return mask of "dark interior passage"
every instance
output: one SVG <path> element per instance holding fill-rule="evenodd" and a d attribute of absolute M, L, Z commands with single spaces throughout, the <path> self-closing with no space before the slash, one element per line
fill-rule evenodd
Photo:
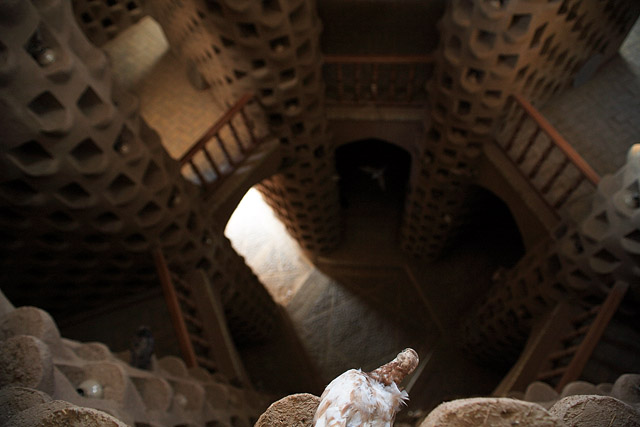
<path fill-rule="evenodd" d="M 376 139 L 367 139 L 343 145 L 336 150 L 336 165 L 340 180 L 340 186 L 342 202 L 348 205 L 362 201 L 366 201 L 371 203 L 380 202 L 402 203 L 411 165 L 411 157 L 407 151 L 392 144 Z"/>
<path fill-rule="evenodd" d="M 475 247 L 479 250 L 494 254 L 497 265 L 507 268 L 513 267 L 525 254 L 525 249 L 521 233 L 515 220 L 507 205 L 498 197 L 490 191 L 478 186 L 473 186 L 466 201 L 466 217 L 457 236 L 449 242 L 447 252 L 454 251 L 457 246 L 468 245 Z"/>
<path fill-rule="evenodd" d="M 375 251 L 379 248 L 396 242 L 398 228 L 402 215 L 404 199 L 411 165 L 411 157 L 407 151 L 392 144 L 376 139 L 367 139 L 343 145 L 336 150 L 336 165 L 340 180 L 339 185 L 341 204 L 345 214 L 345 244 L 357 253 L 359 247 Z"/>

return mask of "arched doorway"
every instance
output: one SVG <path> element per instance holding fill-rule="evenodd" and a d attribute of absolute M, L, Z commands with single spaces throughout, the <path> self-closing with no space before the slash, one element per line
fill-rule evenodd
<path fill-rule="evenodd" d="M 411 156 L 407 151 L 396 145 L 377 139 L 366 139 L 345 144 L 336 149 L 336 168 L 339 178 L 339 187 L 341 202 L 345 218 L 345 244 L 359 244 L 368 246 L 395 243 L 399 224 L 402 214 L 405 195 L 411 167 Z"/>
<path fill-rule="evenodd" d="M 448 245 L 448 250 L 454 250 L 454 246 L 466 245 L 491 254 L 496 267 L 511 268 L 525 255 L 525 249 L 522 234 L 514 217 L 507 204 L 499 197 L 491 191 L 479 186 L 471 185 L 466 201 L 468 215 L 467 219 L 457 235 Z"/>

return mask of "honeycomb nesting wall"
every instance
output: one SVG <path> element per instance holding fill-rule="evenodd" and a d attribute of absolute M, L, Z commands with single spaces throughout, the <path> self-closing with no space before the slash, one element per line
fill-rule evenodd
<path fill-rule="evenodd" d="M 606 58 L 614 54 L 640 13 L 640 4 L 631 0 L 585 1 L 572 0 L 541 2 L 520 0 L 504 1 L 482 0 L 455 0 L 448 3 L 440 25 L 441 40 L 435 59 L 434 75 L 429 85 L 431 128 L 427 135 L 421 170 L 411 184 L 406 206 L 403 230 L 403 249 L 414 256 L 436 256 L 446 241 L 449 233 L 466 213 L 461 209 L 466 187 L 473 172 L 474 164 L 482 151 L 482 145 L 491 141 L 494 128 L 514 120 L 514 110 L 507 104 L 509 115 L 502 115 L 510 94 L 519 93 L 538 105 L 570 85 L 573 78 L 587 60 L 597 54 Z"/>
<path fill-rule="evenodd" d="M 76 305 L 87 308 L 159 285 L 148 251 L 155 246 L 161 246 L 173 268 L 184 273 L 196 267 L 204 269 L 223 296 L 231 328 L 238 338 L 248 340 L 267 337 L 274 326 L 277 308 L 264 288 L 217 228 L 204 216 L 196 187 L 182 178 L 177 164 L 165 151 L 157 134 L 149 128 L 138 114 L 136 98 L 113 88 L 105 55 L 86 40 L 74 22 L 68 2 L 54 1 L 47 4 L 22 2 L 0 5 L 3 19 L 0 23 L 0 46 L 3 56 L 0 64 L 1 124 L 6 134 L 0 157 L 3 166 L 0 175 L 0 220 L 3 225 L 2 268 L 1 279 L 14 300 L 42 305 L 60 314 Z"/>
<path fill-rule="evenodd" d="M 231 91 L 232 77 L 228 75 L 230 67 L 228 66 L 229 60 L 225 56 L 227 51 L 222 49 L 220 38 L 211 33 L 206 19 L 207 15 L 203 11 L 207 10 L 203 2 L 192 0 L 179 1 L 169 0 L 159 0 L 147 3 L 148 11 L 162 27 L 172 49 L 180 58 L 202 78 L 202 88 L 207 87 L 219 107 L 223 108 L 231 106 L 236 100 Z"/>
<path fill-rule="evenodd" d="M 481 359 L 494 360 L 500 358 L 511 359 L 518 354 L 530 331 L 532 319 L 550 310 L 561 300 L 595 296 L 601 300 L 617 281 L 628 283 L 630 296 L 636 300 L 640 295 L 640 215 L 640 145 L 636 144 L 630 149 L 626 165 L 615 174 L 603 177 L 592 200 L 590 210 L 586 217 L 575 223 L 565 221 L 558 229 L 553 238 L 546 239 L 533 249 L 512 269 L 496 283 L 478 309 L 464 322 L 463 335 L 465 344 Z"/>
<path fill-rule="evenodd" d="M 72 5 L 76 21 L 87 37 L 94 45 L 100 46 L 113 38 L 127 28 L 139 21 L 145 14 L 140 0 L 73 0 Z"/>
<path fill-rule="evenodd" d="M 153 6 L 154 14 L 176 44 L 198 53 L 192 57 L 201 75 L 213 86 L 223 87 L 229 86 L 235 98 L 248 91 L 256 94 L 267 115 L 270 131 L 280 142 L 285 172 L 265 181 L 259 188 L 262 193 L 291 233 L 306 250 L 313 252 L 331 250 L 338 242 L 339 222 L 337 185 L 334 179 L 333 148 L 328 134 L 324 108 L 324 87 L 320 71 L 321 61 L 319 46 L 320 23 L 313 2 L 306 0 L 272 0 L 261 2 L 211 1 L 204 2 L 193 0 L 181 2 L 168 1 Z"/>
<path fill-rule="evenodd" d="M 98 342 L 82 343 L 61 338 L 53 319 L 44 311 L 33 307 L 14 308 L 5 306 L 0 314 L 0 357 L 2 368 L 0 372 L 0 400 L 3 410 L 0 419 L 3 425 L 34 425 L 47 422 L 51 425 L 68 425 L 79 418 L 83 425 L 149 425 L 158 426 L 193 425 L 230 425 L 251 426 L 266 406 L 265 398 L 253 391 L 232 386 L 220 375 L 213 376 L 201 368 L 187 369 L 181 359 L 171 356 L 153 361 L 152 371 L 136 369 L 126 364 L 127 353 L 117 357 L 104 345 Z M 98 392 L 91 392 L 87 380 L 99 385 Z M 79 394 L 78 389 L 84 390 L 84 395 Z"/>

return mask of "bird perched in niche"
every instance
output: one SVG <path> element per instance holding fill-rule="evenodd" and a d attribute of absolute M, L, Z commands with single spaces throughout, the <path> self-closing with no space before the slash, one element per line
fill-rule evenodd
<path fill-rule="evenodd" d="M 130 365 L 139 369 L 151 370 L 151 366 L 152 356 L 154 351 L 155 343 L 151 330 L 145 326 L 140 326 L 132 340 L 130 351 Z"/>
<path fill-rule="evenodd" d="M 419 359 L 417 354 L 413 349 L 407 348 L 397 355 L 395 359 L 371 372 L 367 373 L 357 369 L 348 370 L 333 380 L 324 391 L 314 418 L 314 427 L 392 427 L 396 414 L 408 398 L 407 392 L 399 389 L 398 384 L 417 367 Z"/>

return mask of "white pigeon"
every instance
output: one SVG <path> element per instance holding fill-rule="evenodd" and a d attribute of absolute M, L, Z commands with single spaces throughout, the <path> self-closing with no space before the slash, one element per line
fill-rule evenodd
<path fill-rule="evenodd" d="M 418 366 L 418 354 L 413 350 L 409 348 L 404 350 L 392 361 L 369 373 L 356 369 L 349 370 L 334 379 L 325 389 L 314 418 L 314 427 L 391 427 L 402 404 L 408 399 L 407 391 L 400 391 L 398 384 Z"/>

